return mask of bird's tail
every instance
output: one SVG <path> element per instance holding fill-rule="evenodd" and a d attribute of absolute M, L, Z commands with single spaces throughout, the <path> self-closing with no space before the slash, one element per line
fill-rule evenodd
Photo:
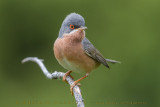
<path fill-rule="evenodd" d="M 120 64 L 122 62 L 118 61 L 109 59 L 106 59 L 107 62 L 114 63 L 112 64 L 119 63 Z"/>

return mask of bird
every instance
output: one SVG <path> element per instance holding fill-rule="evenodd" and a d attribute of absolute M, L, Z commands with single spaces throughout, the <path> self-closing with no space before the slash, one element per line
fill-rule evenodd
<path fill-rule="evenodd" d="M 58 36 L 59 37 L 55 40 L 53 48 L 55 57 L 60 65 L 66 69 L 67 70 L 68 70 L 63 77 L 63 81 L 66 81 L 66 77 L 70 75 L 71 77 L 70 73 L 73 72 L 85 74 L 84 76 L 77 80 L 71 85 L 70 89 L 72 96 L 73 94 L 73 90 L 74 86 L 79 84 L 79 80 L 80 81 L 87 77 L 90 73 L 92 71 L 97 68 L 100 64 L 102 64 L 106 67 L 109 68 L 108 62 L 115 63 L 120 63 L 119 61 L 108 59 L 104 58 L 104 57 L 100 52 L 100 51 L 96 49 L 92 43 L 88 40 L 85 34 L 85 30 L 88 28 L 85 25 L 85 21 L 83 17 L 80 14 L 76 13 L 70 13 L 70 14 L 66 16 L 66 17 L 62 23 Z"/>

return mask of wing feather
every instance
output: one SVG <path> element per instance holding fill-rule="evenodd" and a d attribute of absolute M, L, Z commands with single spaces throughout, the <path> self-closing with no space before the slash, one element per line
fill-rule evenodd
<path fill-rule="evenodd" d="M 82 42 L 83 48 L 86 54 L 95 60 L 99 62 L 108 68 L 109 68 L 109 67 L 106 60 L 103 56 L 92 44 L 86 37 L 85 38 Z"/>

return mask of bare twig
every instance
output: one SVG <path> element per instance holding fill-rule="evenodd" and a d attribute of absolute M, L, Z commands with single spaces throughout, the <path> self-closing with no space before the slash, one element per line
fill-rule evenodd
<path fill-rule="evenodd" d="M 48 72 L 48 71 L 43 63 L 43 60 L 41 59 L 36 58 L 38 57 L 28 57 L 24 59 L 23 58 L 22 63 L 24 63 L 30 61 L 37 63 L 43 72 L 46 77 L 50 79 L 59 79 L 57 78 L 62 79 L 65 74 L 66 73 L 60 72 L 58 72 L 56 71 L 52 73 Z M 81 91 L 78 85 L 76 85 L 73 89 L 74 96 L 77 104 L 77 107 L 84 107 L 84 103 L 81 93 Z M 67 75 L 66 80 L 69 84 L 71 86 L 74 81 L 69 75 L 68 77 Z"/>

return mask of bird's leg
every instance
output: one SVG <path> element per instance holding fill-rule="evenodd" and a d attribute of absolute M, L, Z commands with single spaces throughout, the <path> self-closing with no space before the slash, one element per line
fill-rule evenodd
<path fill-rule="evenodd" d="M 61 79 L 67 83 L 69 82 L 66 81 L 66 77 L 69 76 L 73 79 L 75 79 L 69 74 L 73 71 L 67 71 L 63 77 L 63 79 Z"/>
<path fill-rule="evenodd" d="M 89 74 L 90 73 L 86 73 L 86 75 L 75 81 L 73 81 L 75 82 L 71 85 L 70 90 L 73 97 L 73 89 L 75 85 L 79 85 L 79 83 L 78 82 L 82 80 L 88 76 Z"/>

